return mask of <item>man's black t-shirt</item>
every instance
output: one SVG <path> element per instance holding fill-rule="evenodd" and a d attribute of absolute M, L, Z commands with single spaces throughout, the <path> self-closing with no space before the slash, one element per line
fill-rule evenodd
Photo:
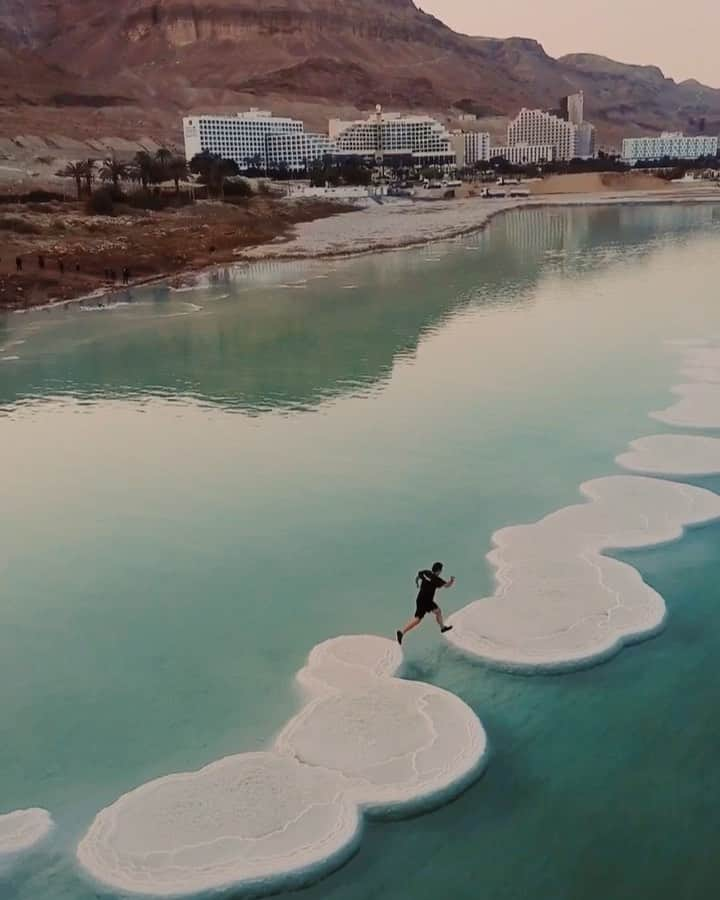
<path fill-rule="evenodd" d="M 417 604 L 418 608 L 425 607 L 432 609 L 435 605 L 434 600 L 434 596 L 437 589 L 445 586 L 448 583 L 438 575 L 429 570 L 421 570 L 417 576 L 417 582 L 421 583 L 417 599 Z"/>

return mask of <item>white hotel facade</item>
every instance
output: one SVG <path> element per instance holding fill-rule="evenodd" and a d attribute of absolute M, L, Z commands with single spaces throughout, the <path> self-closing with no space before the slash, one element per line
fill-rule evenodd
<path fill-rule="evenodd" d="M 374 158 L 389 163 L 393 161 L 406 162 L 412 165 L 455 165 L 456 154 L 450 133 L 443 124 L 429 116 L 385 112 L 378 106 L 376 112 L 365 119 L 348 121 L 332 118 L 329 123 L 329 137 L 334 146 L 334 152 L 338 157 Z"/>
<path fill-rule="evenodd" d="M 530 144 L 521 143 L 512 145 L 491 147 L 489 153 L 489 160 L 500 158 L 514 165 L 518 166 L 554 162 L 557 158 L 557 147 L 553 144 Z"/>
<path fill-rule="evenodd" d="M 183 124 L 186 159 L 190 160 L 197 154 L 208 152 L 235 161 L 242 171 L 252 167 L 269 169 L 285 166 L 291 171 L 301 171 L 329 156 L 342 159 L 375 160 L 386 163 L 405 162 L 410 165 L 455 165 L 456 155 L 450 133 L 443 124 L 429 116 L 386 113 L 379 109 L 365 119 L 349 121 L 334 119 L 329 121 L 329 135 L 306 132 L 302 121 L 275 116 L 271 112 L 254 109 L 231 116 L 200 115 L 183 118 Z"/>
<path fill-rule="evenodd" d="M 710 136 L 686 136 L 681 133 L 666 132 L 659 137 L 646 137 L 628 138 L 623 140 L 622 151 L 622 160 L 634 165 L 637 161 L 659 161 L 665 158 L 685 160 L 693 160 L 708 156 L 712 157 L 718 155 L 719 145 L 719 138 Z"/>
<path fill-rule="evenodd" d="M 302 121 L 290 118 L 273 116 L 271 112 L 254 109 L 231 116 L 218 116 L 204 115 L 183 118 L 185 153 L 188 162 L 197 154 L 208 152 L 236 162 L 241 171 L 252 167 L 271 169 L 283 165 L 292 171 L 300 171 L 332 152 L 332 145 L 327 135 L 306 132 Z"/>
<path fill-rule="evenodd" d="M 555 149 L 553 159 L 568 161 L 577 158 L 588 158 L 593 156 L 595 151 L 595 131 L 593 126 L 582 119 L 582 95 L 572 95 L 562 100 L 572 118 L 566 119 L 547 111 L 523 109 L 508 127 L 508 146 L 546 147 L 551 144 Z"/>
<path fill-rule="evenodd" d="M 463 142 L 464 158 L 463 165 L 468 166 L 472 166 L 478 162 L 487 161 L 491 158 L 490 150 L 491 138 L 489 133 L 485 132 L 465 132 L 463 135 Z M 458 165 L 461 165 L 460 160 L 458 160 Z"/>

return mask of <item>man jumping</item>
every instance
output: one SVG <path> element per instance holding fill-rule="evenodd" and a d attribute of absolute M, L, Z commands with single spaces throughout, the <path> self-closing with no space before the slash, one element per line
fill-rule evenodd
<path fill-rule="evenodd" d="M 419 589 L 416 601 L 416 609 L 414 617 L 407 623 L 403 629 L 396 632 L 398 643 L 402 644 L 404 636 L 419 625 L 426 614 L 433 613 L 442 633 L 449 631 L 453 628 L 444 624 L 442 611 L 433 598 L 438 588 L 451 588 L 456 581 L 453 575 L 447 582 L 439 576 L 443 568 L 443 563 L 437 562 L 432 566 L 432 570 L 421 570 L 416 577 L 416 585 Z"/>

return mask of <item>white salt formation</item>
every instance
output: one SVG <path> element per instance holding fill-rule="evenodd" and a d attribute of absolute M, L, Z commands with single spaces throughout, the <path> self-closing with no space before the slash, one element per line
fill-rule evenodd
<path fill-rule="evenodd" d="M 662 434 L 643 438 L 631 442 L 629 451 L 618 456 L 616 460 L 620 466 L 629 470 L 649 474 L 682 475 L 686 476 L 720 474 L 720 439 L 689 435 Z"/>
<path fill-rule="evenodd" d="M 298 678 L 305 687 L 318 697 L 296 716 L 277 738 L 276 749 L 312 765 L 340 771 L 357 783 L 350 790 L 357 803 L 376 813 L 394 813 L 445 797 L 460 782 L 475 772 L 484 752 L 485 740 L 481 725 L 470 709 L 457 697 L 430 685 L 391 678 L 402 662 L 400 647 L 381 638 L 365 637 L 334 639 L 316 647 Z"/>
<path fill-rule="evenodd" d="M 160 896 L 191 894 L 230 887 L 265 893 L 308 883 L 341 863 L 352 853 L 359 839 L 363 813 L 408 813 L 423 804 L 442 802 L 460 791 L 481 769 L 486 747 L 485 733 L 473 711 L 455 696 L 432 686 L 393 678 L 402 661 L 399 646 L 380 637 L 341 637 L 316 647 L 298 677 L 308 696 L 308 703 L 280 734 L 272 751 L 231 756 L 195 772 L 166 776 L 135 789 L 98 814 L 77 850 L 78 860 L 93 877 L 117 890 Z"/>
<path fill-rule="evenodd" d="M 665 614 L 664 601 L 631 566 L 602 555 L 603 550 L 647 547 L 679 538 L 685 526 L 720 519 L 720 496 L 704 489 L 655 479 L 631 476 L 615 476 L 590 481 L 580 488 L 590 502 L 561 509 L 535 524 L 505 528 L 494 534 L 495 549 L 487 557 L 497 569 L 497 590 L 493 596 L 470 604 L 449 619 L 455 628 L 447 637 L 460 650 L 507 668 L 562 670 L 596 661 L 616 652 L 624 644 L 652 634 L 661 627 Z"/>
<path fill-rule="evenodd" d="M 715 347 L 705 347 L 689 350 L 685 355 L 685 363 L 681 371 L 682 376 L 688 380 L 709 383 L 720 383 L 720 349 Z"/>
<path fill-rule="evenodd" d="M 24 810 L 18 810 L 0 816 L 0 858 L 17 854 L 29 850 L 42 841 L 52 828 L 52 820 L 50 814 L 44 809 L 33 808 Z"/>
<path fill-rule="evenodd" d="M 681 399 L 666 409 L 651 413 L 651 417 L 669 424 L 682 427 L 720 429 L 720 348 L 711 345 L 705 346 L 685 346 L 683 354 L 682 376 L 690 382 L 673 387 L 672 392 Z"/>
<path fill-rule="evenodd" d="M 668 424 L 683 427 L 706 429 L 720 429 L 720 382 L 700 381 L 702 382 L 678 385 L 672 389 L 672 393 L 680 398 L 676 403 L 664 410 L 651 413 L 651 417 Z"/>

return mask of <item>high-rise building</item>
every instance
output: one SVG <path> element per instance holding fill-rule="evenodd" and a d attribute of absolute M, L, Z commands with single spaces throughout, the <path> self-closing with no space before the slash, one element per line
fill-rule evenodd
<path fill-rule="evenodd" d="M 345 157 L 374 158 L 378 163 L 404 162 L 421 165 L 453 165 L 456 161 L 456 154 L 452 144 L 451 134 L 443 124 L 429 116 L 384 112 L 379 106 L 375 113 L 365 119 L 350 121 L 331 119 L 329 123 L 330 140 L 334 143 L 337 156 Z"/>
<path fill-rule="evenodd" d="M 561 98 L 558 114 L 549 111 L 523 109 L 508 128 L 508 146 L 520 145 L 539 146 L 552 145 L 555 149 L 555 158 L 562 161 L 569 161 L 575 158 L 589 158 L 595 155 L 595 130 L 592 124 L 584 120 L 584 96 L 582 92 Z"/>
<path fill-rule="evenodd" d="M 691 160 L 707 157 L 717 157 L 719 148 L 719 138 L 710 136 L 687 136 L 680 133 L 665 132 L 659 137 L 640 137 L 623 139 L 622 155 L 623 161 L 633 164 L 639 161 L 658 161 L 664 158 Z"/>
<path fill-rule="evenodd" d="M 583 92 L 578 92 L 561 98 L 560 105 L 561 117 L 565 120 L 575 125 L 580 125 L 584 123 L 584 96 Z"/>
<path fill-rule="evenodd" d="M 555 148 L 555 155 L 558 160 L 568 161 L 576 157 L 577 126 L 551 113 L 540 110 L 532 110 L 523 108 L 516 118 L 510 124 L 508 128 L 508 146 L 514 146 L 521 145 L 525 146 L 550 145 Z"/>
<path fill-rule="evenodd" d="M 582 159 L 588 159 L 596 156 L 596 133 L 595 128 L 590 122 L 583 122 L 577 125 L 576 139 L 575 156 Z"/>
<path fill-rule="evenodd" d="M 596 137 L 594 125 L 584 120 L 584 94 L 583 91 L 562 97 L 560 103 L 561 118 L 577 127 L 576 138 L 575 156 L 579 158 L 590 158 L 595 156 L 596 146 Z"/>
<path fill-rule="evenodd" d="M 236 162 L 241 171 L 250 168 L 272 169 L 283 165 L 292 171 L 299 171 L 333 151 L 329 136 L 305 132 L 303 122 L 295 119 L 274 116 L 271 112 L 253 108 L 233 116 L 200 115 L 183 119 L 186 158 L 190 160 L 199 153 L 208 152 Z"/>
<path fill-rule="evenodd" d="M 486 161 L 490 159 L 490 134 L 486 132 L 465 132 L 464 140 L 465 166 L 471 166 L 481 161 Z"/>
<path fill-rule="evenodd" d="M 335 147 L 328 135 L 312 133 L 304 132 L 281 132 L 271 133 L 268 137 L 268 157 L 271 168 L 284 167 L 293 172 L 302 172 L 311 167 L 313 163 L 320 162 L 335 154 Z"/>

